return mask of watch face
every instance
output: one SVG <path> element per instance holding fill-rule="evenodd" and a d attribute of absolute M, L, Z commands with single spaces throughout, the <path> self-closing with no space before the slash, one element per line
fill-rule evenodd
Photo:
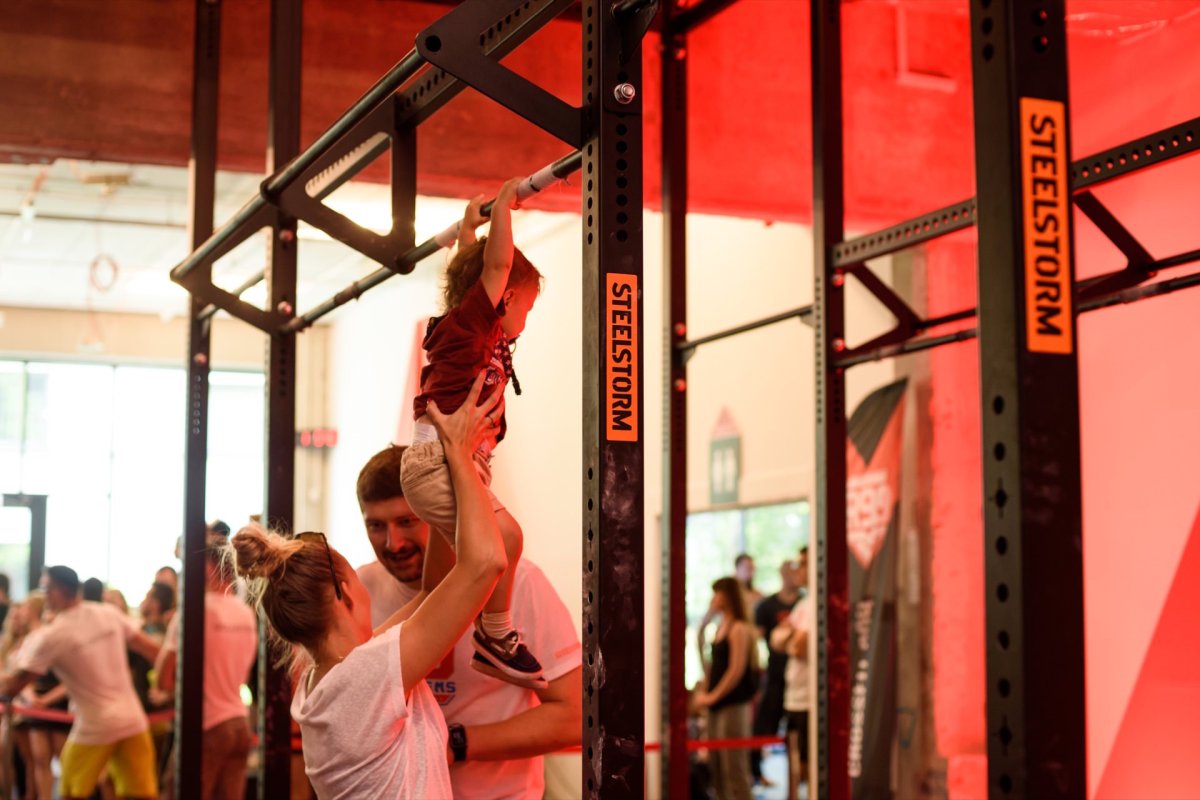
<path fill-rule="evenodd" d="M 460 762 L 466 760 L 466 739 L 465 728 L 460 724 L 455 724 L 449 726 L 449 743 L 456 762 Z"/>

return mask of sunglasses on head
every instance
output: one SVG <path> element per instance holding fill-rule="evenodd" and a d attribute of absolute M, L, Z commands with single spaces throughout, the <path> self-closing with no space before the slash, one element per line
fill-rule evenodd
<path fill-rule="evenodd" d="M 328 543 L 327 538 L 322 532 L 304 532 L 296 534 L 293 538 L 306 542 L 320 542 L 324 547 L 335 592 L 338 601 L 341 601 L 343 597 L 332 558 L 331 549 Z"/>

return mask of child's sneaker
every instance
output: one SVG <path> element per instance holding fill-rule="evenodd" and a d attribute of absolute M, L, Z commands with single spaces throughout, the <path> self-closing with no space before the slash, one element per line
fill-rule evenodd
<path fill-rule="evenodd" d="M 542 668 L 539 662 L 532 655 L 521 640 L 520 634 L 514 630 L 500 640 L 489 636 L 477 629 L 473 635 L 473 644 L 476 651 L 471 663 L 472 668 L 496 678 L 522 687 L 536 690 L 547 688 L 549 683 L 541 676 Z"/>

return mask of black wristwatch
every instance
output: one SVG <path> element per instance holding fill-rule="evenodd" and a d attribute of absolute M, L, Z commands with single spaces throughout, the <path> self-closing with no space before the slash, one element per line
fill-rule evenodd
<path fill-rule="evenodd" d="M 448 726 L 449 738 L 449 744 L 455 763 L 460 763 L 465 761 L 467 757 L 467 740 L 465 728 L 461 723 L 452 723 Z"/>

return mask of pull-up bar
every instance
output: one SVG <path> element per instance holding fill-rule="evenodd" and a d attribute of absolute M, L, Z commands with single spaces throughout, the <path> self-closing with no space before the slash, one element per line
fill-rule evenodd
<path fill-rule="evenodd" d="M 368 290 L 444 248 L 451 246 L 458 239 L 462 220 L 458 220 L 447 228 L 398 257 L 394 266 L 381 268 L 353 283 L 310 311 L 293 319 L 283 327 L 285 331 L 293 333 L 302 331 L 333 310 L 359 297 Z M 540 169 L 523 180 L 518 187 L 517 196 L 519 200 L 528 199 L 579 170 L 582 163 L 582 152 L 577 150 Z M 495 197 L 480 208 L 484 216 L 489 216 L 495 202 Z"/>

